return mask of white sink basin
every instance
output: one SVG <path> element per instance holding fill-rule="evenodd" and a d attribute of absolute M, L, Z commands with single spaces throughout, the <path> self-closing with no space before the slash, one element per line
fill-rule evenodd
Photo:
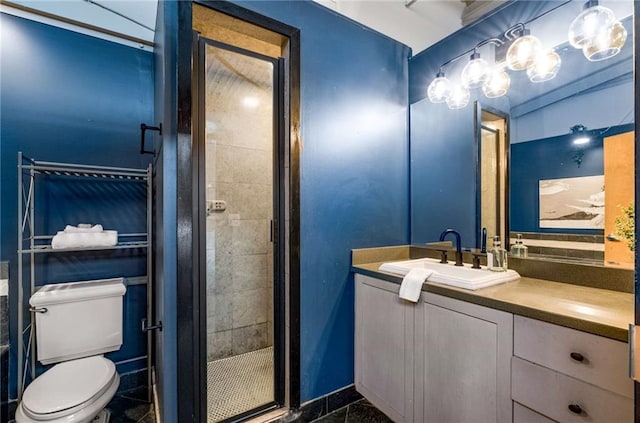
<path fill-rule="evenodd" d="M 519 279 L 520 275 L 515 271 L 510 269 L 505 272 L 494 272 L 489 270 L 484 266 L 479 269 L 473 269 L 470 265 L 460 266 L 456 266 L 452 263 L 442 264 L 436 259 L 425 258 L 412 260 L 385 263 L 379 267 L 380 271 L 391 273 L 404 276 L 413 268 L 424 268 L 434 271 L 427 279 L 428 282 L 434 282 L 466 289 L 474 290 Z"/>

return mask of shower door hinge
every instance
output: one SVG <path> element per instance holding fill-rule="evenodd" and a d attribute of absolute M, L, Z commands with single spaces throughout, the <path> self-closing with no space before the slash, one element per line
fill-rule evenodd
<path fill-rule="evenodd" d="M 143 332 L 148 332 L 153 330 L 157 330 L 162 331 L 162 321 L 159 321 L 157 325 L 147 326 L 147 319 L 143 318 L 141 322 L 141 328 Z"/>

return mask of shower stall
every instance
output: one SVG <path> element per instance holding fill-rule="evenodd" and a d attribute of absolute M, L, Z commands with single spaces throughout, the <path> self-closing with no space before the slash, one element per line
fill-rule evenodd
<path fill-rule="evenodd" d="M 156 52 L 156 125 L 162 123 L 161 146 L 156 149 L 159 176 L 156 180 L 157 216 L 172 217 L 175 209 L 176 239 L 172 241 L 172 227 L 160 227 L 158 254 L 177 255 L 175 300 L 168 285 L 159 284 L 156 299 L 159 321 L 165 310 L 176 304 L 177 318 L 175 330 L 177 350 L 171 350 L 172 325 L 156 334 L 158 402 L 164 415 L 175 416 L 174 421 L 241 422 L 266 413 L 273 415 L 300 406 L 300 296 L 299 165 L 300 155 L 299 30 L 228 2 L 166 2 L 159 7 Z M 169 400 L 175 386 L 180 399 L 173 410 Z M 170 279 L 173 268 L 159 268 L 156 274 Z"/>
<path fill-rule="evenodd" d="M 274 199 L 274 170 L 277 166 L 277 118 L 278 104 L 276 92 L 277 60 L 201 37 L 199 42 L 200 70 L 199 104 L 204 115 L 203 145 L 206 218 L 206 272 L 207 414 L 209 422 L 222 421 L 274 402 L 275 358 L 274 349 L 274 250 L 277 203 Z"/>

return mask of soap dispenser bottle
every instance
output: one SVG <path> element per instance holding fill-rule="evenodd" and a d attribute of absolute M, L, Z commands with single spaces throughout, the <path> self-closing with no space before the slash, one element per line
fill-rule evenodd
<path fill-rule="evenodd" d="M 514 245 L 512 246 L 511 251 L 511 255 L 514 257 L 523 258 L 527 258 L 528 256 L 528 247 L 525 245 L 523 243 L 521 234 L 518 234 Z"/>
<path fill-rule="evenodd" d="M 500 236 L 497 235 L 493 237 L 493 247 L 488 251 L 487 256 L 487 261 L 489 270 L 497 272 L 503 272 L 507 270 L 507 253 L 505 249 L 501 245 Z"/>

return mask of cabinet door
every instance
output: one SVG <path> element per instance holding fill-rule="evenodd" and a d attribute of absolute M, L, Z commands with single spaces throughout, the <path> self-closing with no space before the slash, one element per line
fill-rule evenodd
<path fill-rule="evenodd" d="M 356 275 L 355 322 L 355 384 L 357 391 L 388 416 L 396 422 L 413 422 L 413 374 L 414 352 L 413 348 L 414 314 L 415 304 L 404 301 L 397 297 L 400 285 L 361 275 Z"/>
<path fill-rule="evenodd" d="M 512 405 L 510 391 L 510 362 L 513 345 L 513 315 L 503 312 L 433 294 L 423 294 L 424 305 L 419 311 L 420 317 L 416 319 L 416 372 L 418 379 L 416 386 L 416 420 L 427 423 L 492 422 L 512 422 Z"/>

